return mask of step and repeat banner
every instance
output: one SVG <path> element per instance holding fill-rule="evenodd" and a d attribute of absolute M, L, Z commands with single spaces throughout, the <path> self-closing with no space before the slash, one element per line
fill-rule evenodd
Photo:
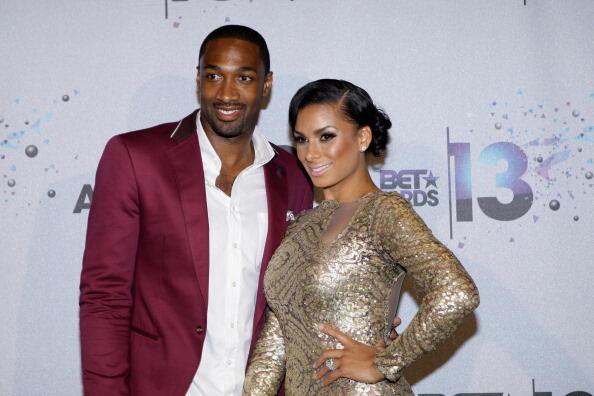
<path fill-rule="evenodd" d="M 294 91 L 305 83 L 322 77 L 343 78 L 364 87 L 394 121 L 387 156 L 370 166 L 376 183 L 385 191 L 397 191 L 407 198 L 436 234 L 461 259 L 481 291 L 481 306 L 443 347 L 408 368 L 406 374 L 416 393 L 449 396 L 464 394 L 482 395 L 587 396 L 594 394 L 594 311 L 593 307 L 594 185 L 594 0 L 463 0 L 455 1 L 345 0 L 57 0 L 49 1 L 7 0 L 0 5 L 2 92 L 0 96 L 0 258 L 2 275 L 0 279 L 0 395 L 81 395 L 78 329 L 78 287 L 87 217 L 92 198 L 95 168 L 107 139 L 116 134 L 182 118 L 196 108 L 195 71 L 199 46 L 207 33 L 224 24 L 245 24 L 261 32 L 269 44 L 274 81 L 271 100 L 261 115 L 258 128 L 274 142 L 288 146 L 287 108 Z M 415 313 L 420 299 L 407 283 L 400 311 L 405 327 Z"/>

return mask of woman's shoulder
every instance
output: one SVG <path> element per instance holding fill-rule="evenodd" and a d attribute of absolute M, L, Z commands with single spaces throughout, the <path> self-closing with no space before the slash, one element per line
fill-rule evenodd
<path fill-rule="evenodd" d="M 387 224 L 395 224 L 394 222 L 403 223 L 415 222 L 418 217 L 418 215 L 409 202 L 401 195 L 397 192 L 392 191 L 390 192 L 381 191 L 374 194 L 371 201 L 368 206 L 368 211 L 370 218 L 370 222 L 377 227 L 383 228 L 387 226 Z"/>
<path fill-rule="evenodd" d="M 379 210 L 383 211 L 388 210 L 407 210 L 411 208 L 410 203 L 403 197 L 399 193 L 394 191 L 390 192 L 383 191 L 379 191 L 373 194 L 372 199 L 372 206 L 375 211 Z"/>

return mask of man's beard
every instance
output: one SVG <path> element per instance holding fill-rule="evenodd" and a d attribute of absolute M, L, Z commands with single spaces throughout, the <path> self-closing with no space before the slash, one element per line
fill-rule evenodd
<path fill-rule="evenodd" d="M 227 122 L 219 120 L 216 115 L 216 110 L 213 105 L 210 111 L 204 111 L 204 117 L 206 122 L 215 134 L 223 138 L 233 138 L 243 135 L 250 127 L 250 120 L 246 117 L 249 115 L 245 113 L 246 107 L 244 104 L 237 103 L 223 104 L 225 105 L 240 108 L 242 113 L 240 117 L 235 121 Z"/>
<path fill-rule="evenodd" d="M 211 128 L 214 133 L 219 136 L 225 138 L 234 138 L 239 136 L 243 134 L 246 128 L 245 120 L 238 120 L 239 124 L 237 125 L 219 125 L 216 123 L 211 123 Z M 217 120 L 218 123 L 222 123 L 221 122 Z"/>

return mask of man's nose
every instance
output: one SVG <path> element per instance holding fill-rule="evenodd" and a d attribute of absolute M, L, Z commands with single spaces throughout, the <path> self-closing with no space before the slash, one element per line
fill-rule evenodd
<path fill-rule="evenodd" d="M 233 80 L 225 78 L 222 83 L 218 92 L 217 98 L 221 101 L 226 103 L 231 102 L 237 101 L 239 98 L 239 92 Z"/>

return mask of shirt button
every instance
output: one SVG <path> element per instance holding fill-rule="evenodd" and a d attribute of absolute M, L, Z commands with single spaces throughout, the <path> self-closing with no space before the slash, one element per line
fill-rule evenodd
<path fill-rule="evenodd" d="M 196 333 L 201 334 L 205 331 L 204 330 L 203 327 L 199 326 L 196 329 Z"/>
<path fill-rule="evenodd" d="M 232 363 L 232 361 L 231 360 L 227 360 L 226 363 L 229 367 Z"/>
<path fill-rule="evenodd" d="M 232 287 L 236 287 L 237 285 L 237 284 L 234 280 L 232 283 Z"/>
<path fill-rule="evenodd" d="M 235 327 L 234 323 L 231 323 L 230 326 L 231 328 L 235 328 Z"/>
<path fill-rule="evenodd" d="M 238 248 L 238 244 L 235 242 L 232 244 L 233 248 L 237 248 L 236 249 Z"/>

